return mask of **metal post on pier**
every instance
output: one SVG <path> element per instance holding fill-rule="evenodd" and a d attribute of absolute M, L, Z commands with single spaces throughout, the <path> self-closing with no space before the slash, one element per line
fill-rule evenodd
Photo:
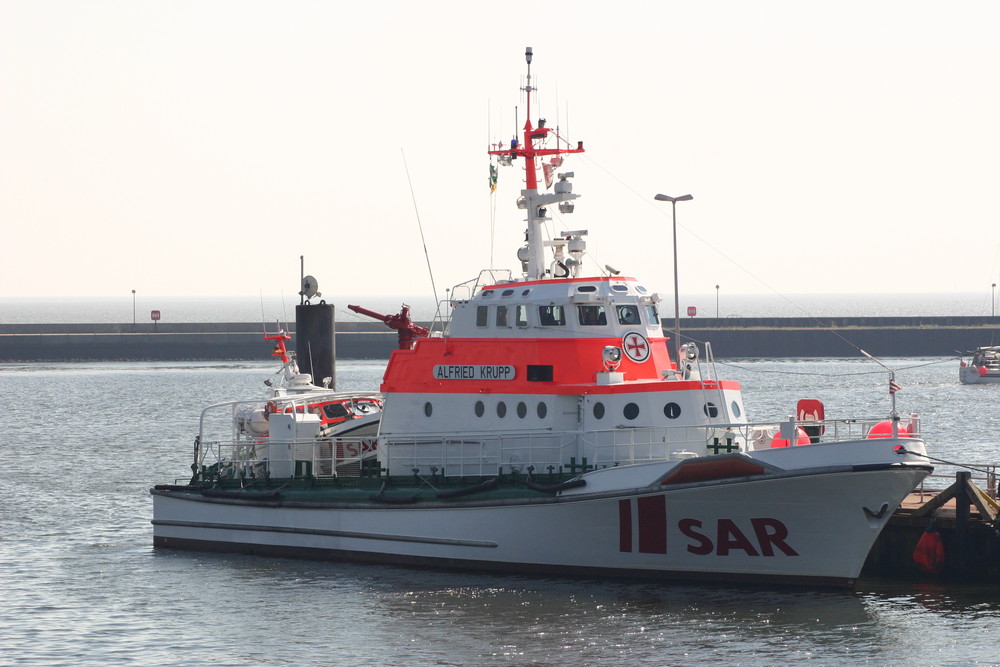
<path fill-rule="evenodd" d="M 672 205 L 673 262 L 674 276 L 674 318 L 675 322 L 674 333 L 674 343 L 675 361 L 678 371 L 680 371 L 681 365 L 681 353 L 680 348 L 681 344 L 680 329 L 679 301 L 678 259 L 677 236 L 676 207 L 676 203 L 680 201 L 689 201 L 693 199 L 693 195 L 687 194 L 677 197 L 673 197 L 662 194 L 658 194 L 653 198 L 658 201 L 669 201 Z"/>
<path fill-rule="evenodd" d="M 958 471 L 956 475 L 956 480 L 955 484 L 958 490 L 955 496 L 956 512 L 955 553 L 956 551 L 955 564 L 960 572 L 964 571 L 968 562 L 967 555 L 967 527 L 969 519 L 971 502 L 969 486 L 971 482 L 971 471 Z"/>

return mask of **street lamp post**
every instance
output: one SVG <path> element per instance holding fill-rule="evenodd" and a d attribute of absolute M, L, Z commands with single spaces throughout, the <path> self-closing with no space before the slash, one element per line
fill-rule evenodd
<path fill-rule="evenodd" d="M 136 290 L 134 289 L 132 290 L 133 300 L 133 325 L 137 324 L 136 323 Z"/>
<path fill-rule="evenodd" d="M 673 223 L 673 247 L 674 281 L 675 321 L 674 336 L 675 334 L 675 350 L 676 354 L 675 361 L 679 370 L 681 365 L 680 352 L 680 323 L 679 310 L 678 267 L 677 233 L 676 212 L 676 202 L 681 201 L 688 201 L 693 199 L 692 195 L 688 194 L 677 197 L 672 197 L 662 194 L 657 194 L 654 200 L 661 201 L 668 201 L 672 203 Z"/>
<path fill-rule="evenodd" d="M 716 314 L 717 320 L 719 317 L 719 293 L 720 285 L 717 284 L 715 287 L 717 292 L 716 306 L 717 304 Z"/>

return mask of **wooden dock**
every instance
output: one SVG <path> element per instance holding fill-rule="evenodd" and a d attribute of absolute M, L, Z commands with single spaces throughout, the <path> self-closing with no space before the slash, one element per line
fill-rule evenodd
<path fill-rule="evenodd" d="M 862 575 L 899 579 L 964 581 L 971 582 L 1000 583 L 1000 509 L 997 503 L 995 479 L 988 490 L 979 489 L 971 480 L 970 472 L 957 472 L 955 483 L 946 489 L 935 491 L 920 489 L 909 495 L 894 514 L 870 553 Z M 930 573 L 921 570 L 914 558 L 918 543 L 931 524 L 939 533 L 943 548 L 944 562 L 940 572 Z"/>

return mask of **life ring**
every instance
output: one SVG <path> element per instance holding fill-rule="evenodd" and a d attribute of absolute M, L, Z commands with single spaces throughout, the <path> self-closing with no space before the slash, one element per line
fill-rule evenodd
<path fill-rule="evenodd" d="M 268 401 L 265 406 L 264 411 L 264 415 L 265 419 L 269 419 L 270 414 L 275 413 L 279 411 L 277 404 L 273 401 Z"/>

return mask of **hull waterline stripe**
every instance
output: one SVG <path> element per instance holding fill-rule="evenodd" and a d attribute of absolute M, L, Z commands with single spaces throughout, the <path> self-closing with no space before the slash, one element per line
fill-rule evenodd
<path fill-rule="evenodd" d="M 318 560 L 419 567 L 489 573 L 505 572 L 537 575 L 599 577 L 611 577 L 624 580 L 673 581 L 688 583 L 693 581 L 742 583 L 753 585 L 771 584 L 800 587 L 804 585 L 834 588 L 850 588 L 856 583 L 856 578 L 809 575 L 792 575 L 688 570 L 627 569 L 604 567 L 554 565 L 550 564 L 419 556 L 381 552 L 358 551 L 252 543 L 219 542 L 189 538 L 154 537 L 154 547 L 160 548 L 301 558 L 310 558 Z"/>
<path fill-rule="evenodd" d="M 150 523 L 156 526 L 165 526 L 206 529 L 295 534 L 389 541 L 488 548 L 496 548 L 498 543 L 486 541 L 420 537 L 396 535 L 386 535 L 345 531 L 270 526 L 257 526 L 234 524 L 165 520 L 154 520 Z"/>

